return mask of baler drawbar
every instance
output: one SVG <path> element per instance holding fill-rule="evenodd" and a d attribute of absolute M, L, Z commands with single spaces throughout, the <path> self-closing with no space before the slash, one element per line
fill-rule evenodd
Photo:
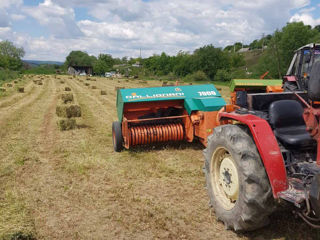
<path fill-rule="evenodd" d="M 191 143 L 196 137 L 206 146 L 208 136 L 212 133 L 212 129 L 218 125 L 217 116 L 218 111 L 227 104 L 213 85 L 209 84 L 207 85 L 173 86 L 165 87 L 126 89 L 119 89 L 117 93 L 117 109 L 119 121 L 113 123 L 112 129 L 113 135 L 113 142 L 115 151 L 121 151 L 124 147 L 128 149 L 133 146 L 142 145 L 151 145 L 151 144 L 185 140 Z"/>

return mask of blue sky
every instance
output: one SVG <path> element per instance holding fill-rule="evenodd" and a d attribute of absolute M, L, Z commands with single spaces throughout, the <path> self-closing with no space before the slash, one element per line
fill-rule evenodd
<path fill-rule="evenodd" d="M 180 51 L 191 51 L 206 44 L 222 47 L 237 42 L 249 43 L 263 34 L 268 34 L 292 21 L 301 21 L 312 26 L 320 25 L 320 0 L 181 0 L 169 1 L 157 0 L 17 0 L 0 0 L 0 40 L 9 40 L 20 46 L 24 47 L 26 54 L 25 59 L 64 61 L 69 52 L 73 50 L 81 50 L 93 55 L 97 55 L 102 52 L 118 57 L 138 57 L 141 47 L 143 58 L 164 51 L 170 54 L 175 54 Z"/>

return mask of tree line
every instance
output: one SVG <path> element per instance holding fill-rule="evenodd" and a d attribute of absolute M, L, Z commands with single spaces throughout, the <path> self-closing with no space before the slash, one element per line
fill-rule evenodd
<path fill-rule="evenodd" d="M 312 27 L 301 22 L 288 23 L 281 29 L 276 30 L 273 34 L 269 34 L 253 41 L 249 44 L 244 44 L 237 42 L 224 48 L 216 47 L 212 45 L 206 45 L 197 49 L 192 52 L 179 51 L 176 55 L 172 56 L 164 52 L 158 55 L 156 54 L 147 58 L 114 58 L 108 54 L 101 54 L 97 57 L 88 55 L 87 53 L 79 51 L 72 51 L 66 59 L 65 66 L 80 65 L 92 66 L 95 74 L 103 74 L 108 71 L 115 70 L 113 65 L 124 65 L 138 62 L 143 67 L 131 71 L 131 74 L 140 75 L 140 77 L 165 76 L 175 78 L 180 78 L 202 80 L 227 81 L 233 78 L 257 78 L 264 73 L 269 71 L 269 77 L 276 78 L 280 78 L 285 74 L 295 50 L 306 44 L 313 42 L 320 42 L 320 26 Z M 242 48 L 249 48 L 252 52 L 256 51 L 259 57 L 254 63 L 246 64 L 246 53 L 237 52 Z"/>

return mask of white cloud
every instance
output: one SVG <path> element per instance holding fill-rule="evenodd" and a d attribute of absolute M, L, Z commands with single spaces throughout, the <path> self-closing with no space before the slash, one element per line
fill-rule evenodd
<path fill-rule="evenodd" d="M 47 27 L 48 29 L 54 36 L 64 38 L 72 38 L 82 36 L 82 33 L 76 24 L 75 19 L 74 21 L 75 16 L 73 8 L 64 8 L 54 3 L 50 0 L 46 0 L 42 3 L 41 3 L 36 7 L 25 7 L 23 10 L 25 13 L 34 18 L 42 25 Z"/>
<path fill-rule="evenodd" d="M 314 17 L 307 13 L 303 13 L 301 14 L 296 14 L 290 18 L 290 22 L 298 22 L 302 21 L 303 23 L 307 25 L 311 25 L 313 27 L 317 25 L 320 25 L 320 18 L 318 19 L 312 18 Z"/>
<path fill-rule="evenodd" d="M 23 20 L 27 17 L 25 15 L 19 14 L 11 14 L 10 16 L 12 20 L 17 21 Z"/>
<path fill-rule="evenodd" d="M 4 28 L 5 27 L 9 27 L 10 23 L 9 22 L 9 16 L 5 10 L 4 9 L 0 9 L 0 27 Z"/>
<path fill-rule="evenodd" d="M 35 19 L 52 34 L 42 38 L 32 38 L 27 34 L 15 33 L 10 30 L 12 39 L 18 44 L 24 46 L 27 54 L 25 58 L 34 59 L 41 59 L 64 60 L 65 56 L 72 50 L 82 50 L 95 55 L 104 52 L 117 56 L 138 56 L 141 47 L 144 57 L 164 51 L 170 54 L 175 54 L 180 50 L 191 51 L 198 47 L 208 44 L 222 47 L 238 41 L 248 43 L 256 38 L 260 38 L 263 33 L 267 34 L 272 33 L 275 29 L 283 27 L 289 21 L 297 21 L 302 19 L 306 24 L 316 25 L 319 20 L 313 18 L 309 13 L 313 10 L 310 6 L 310 0 L 214 0 L 184 0 L 166 1 L 154 0 L 145 2 L 141 0 L 55 0 L 44 0 L 44 2 L 32 7 L 22 7 L 22 11 L 16 11 L 8 17 L 14 21 L 25 19 L 23 13 Z M 75 7 L 85 7 L 92 18 L 76 21 L 75 12 Z M 16 0 L 8 1 L 0 0 L 0 7 L 8 9 L 13 6 L 19 6 L 23 0 Z M 293 16 L 289 13 L 293 10 L 299 12 Z M 9 27 L 8 22 L 3 21 L 2 25 Z M 1 13 L 0 15 L 0 28 L 1 26 Z"/>
<path fill-rule="evenodd" d="M 23 0 L 0 0 L 0 8 L 8 8 L 12 6 L 19 6 L 23 4 Z"/>

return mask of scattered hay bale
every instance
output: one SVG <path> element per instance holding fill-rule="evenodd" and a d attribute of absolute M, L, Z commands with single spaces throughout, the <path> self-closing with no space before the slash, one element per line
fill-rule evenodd
<path fill-rule="evenodd" d="M 60 130 L 62 131 L 71 130 L 76 128 L 76 120 L 71 118 L 72 119 L 61 119 L 57 121 L 57 124 Z"/>
<path fill-rule="evenodd" d="M 59 82 L 62 84 L 66 83 L 62 80 Z"/>
<path fill-rule="evenodd" d="M 65 87 L 65 91 L 71 91 L 71 88 L 69 87 Z"/>
<path fill-rule="evenodd" d="M 118 83 L 120 83 L 120 80 L 118 80 Z"/>
<path fill-rule="evenodd" d="M 86 80 L 89 81 L 91 80 L 90 77 L 87 77 Z"/>
<path fill-rule="evenodd" d="M 105 90 L 101 90 L 101 95 L 107 95 L 107 92 Z"/>
<path fill-rule="evenodd" d="M 189 83 L 189 85 L 192 85 L 192 83 Z"/>
<path fill-rule="evenodd" d="M 129 80 L 127 79 L 124 81 L 129 82 Z"/>
<path fill-rule="evenodd" d="M 24 87 L 18 87 L 18 89 L 17 89 L 19 93 L 24 93 Z"/>
<path fill-rule="evenodd" d="M 149 83 L 146 81 L 140 81 L 140 83 L 145 84 Z"/>
<path fill-rule="evenodd" d="M 73 99 L 73 94 L 71 93 L 67 93 L 65 94 L 61 94 L 60 97 L 63 102 L 64 104 L 65 102 L 65 104 L 69 102 L 73 102 L 74 98 Z"/>
<path fill-rule="evenodd" d="M 223 89 L 218 87 L 216 88 L 219 92 L 220 91 Z"/>
<path fill-rule="evenodd" d="M 11 83 L 7 83 L 6 86 L 9 87 L 13 87 L 13 86 Z"/>
<path fill-rule="evenodd" d="M 17 84 L 19 82 L 16 80 L 14 80 L 14 83 Z"/>
<path fill-rule="evenodd" d="M 97 87 L 95 86 L 91 86 L 91 89 L 97 89 Z"/>
<path fill-rule="evenodd" d="M 90 84 L 89 83 L 85 83 L 85 86 L 90 86 Z"/>
<path fill-rule="evenodd" d="M 78 81 L 83 83 L 83 80 L 80 80 Z"/>
<path fill-rule="evenodd" d="M 92 78 L 91 81 L 96 81 L 96 79 Z"/>
<path fill-rule="evenodd" d="M 0 92 L 6 92 L 6 89 L 2 87 L 0 87 Z"/>
<path fill-rule="evenodd" d="M 43 85 L 43 83 L 40 79 L 37 84 L 39 85 Z"/>
<path fill-rule="evenodd" d="M 77 117 L 81 117 L 81 110 L 80 106 L 76 105 L 58 105 L 56 108 L 56 113 L 58 117 L 68 118 Z"/>

